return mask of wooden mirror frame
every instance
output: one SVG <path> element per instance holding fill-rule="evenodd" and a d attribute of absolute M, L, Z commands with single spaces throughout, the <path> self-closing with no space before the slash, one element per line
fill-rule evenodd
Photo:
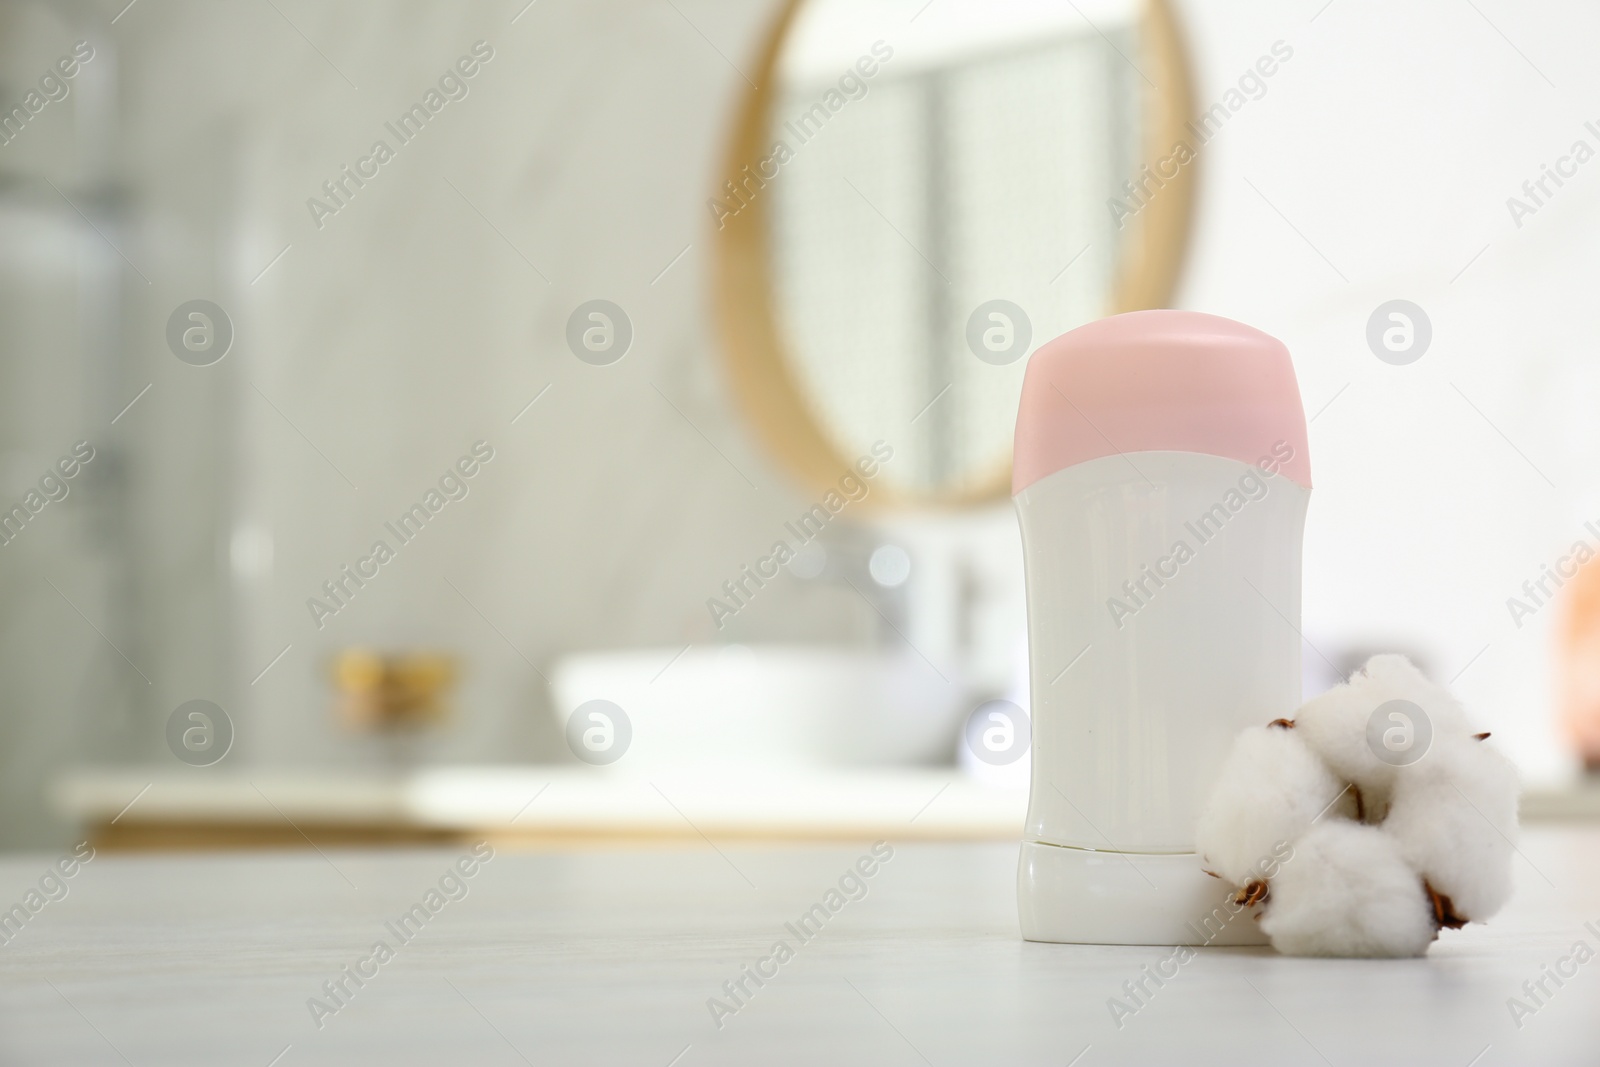
<path fill-rule="evenodd" d="M 768 451 L 810 491 L 820 494 L 837 486 L 840 477 L 853 470 L 853 460 L 840 452 L 814 413 L 791 367 L 788 349 L 777 320 L 769 250 L 768 195 L 756 195 L 734 214 L 721 218 L 713 236 L 713 309 L 733 396 Z M 1198 160 L 1190 158 L 1133 219 L 1119 257 L 1106 315 L 1168 305 L 1187 250 Z M 1168 0 L 1145 0 L 1140 37 L 1141 66 L 1161 73 L 1164 86 L 1146 88 L 1143 114 L 1146 118 L 1141 155 L 1146 165 L 1168 156 L 1181 141 L 1194 151 L 1187 128 L 1193 114 L 1190 70 L 1180 31 Z M 739 107 L 714 199 L 721 200 L 767 153 L 778 58 L 797 13 L 805 0 L 785 0 L 764 42 L 754 74 L 755 83 Z M 1010 494 L 1010 456 L 1000 469 L 972 489 L 922 494 L 880 487 L 860 502 L 871 509 L 914 506 L 959 507 L 1007 499 Z"/>

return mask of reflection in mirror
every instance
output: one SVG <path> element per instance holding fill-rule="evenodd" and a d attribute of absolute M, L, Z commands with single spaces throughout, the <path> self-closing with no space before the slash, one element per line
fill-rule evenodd
<path fill-rule="evenodd" d="M 756 92 L 744 145 L 761 151 L 730 158 L 730 216 L 721 217 L 725 254 L 744 252 L 746 272 L 721 297 L 766 302 L 751 332 L 733 331 L 734 383 L 763 373 L 782 388 L 742 390 L 755 422 L 772 440 L 788 422 L 777 409 L 789 404 L 809 434 L 790 434 L 776 449 L 808 480 L 886 440 L 896 449 L 881 478 L 892 499 L 956 501 L 1003 495 L 1025 356 L 1035 346 L 1102 314 L 1164 302 L 1180 246 L 1190 178 L 1185 172 L 1130 213 L 1129 184 L 1154 146 L 1173 144 L 1167 128 L 1186 109 L 1185 82 L 1164 9 L 1129 0 L 1062 5 L 1031 0 L 942 0 L 919 11 L 888 0 L 803 0 L 781 28 L 769 55 L 772 90 Z M 812 456 L 797 457 L 796 437 L 813 437 Z"/>

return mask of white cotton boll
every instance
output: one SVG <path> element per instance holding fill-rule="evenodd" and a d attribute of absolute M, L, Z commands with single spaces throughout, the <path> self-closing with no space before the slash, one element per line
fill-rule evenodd
<path fill-rule="evenodd" d="M 1368 821 L 1382 818 L 1400 767 L 1380 757 L 1368 739 L 1368 724 L 1375 710 L 1390 701 L 1402 700 L 1421 708 L 1427 719 L 1427 730 L 1434 737 L 1467 736 L 1466 718 L 1461 706 L 1446 689 L 1430 681 L 1402 655 L 1388 654 L 1374 656 L 1347 681 L 1305 704 L 1294 716 L 1295 730 L 1324 759 L 1334 773 L 1360 790 Z"/>
<path fill-rule="evenodd" d="M 1408 862 L 1438 894 L 1449 899 L 1449 912 L 1459 919 L 1482 922 L 1497 912 L 1511 896 L 1511 865 L 1517 829 L 1518 781 L 1513 763 L 1491 745 L 1475 738 L 1439 737 L 1418 762 L 1400 769 L 1383 830 L 1395 839 Z"/>
<path fill-rule="evenodd" d="M 1303 705 L 1295 715 L 1293 732 L 1323 759 L 1334 774 L 1360 789 L 1366 803 L 1382 803 L 1393 784 L 1395 768 L 1381 760 L 1370 750 L 1366 738 L 1367 721 L 1377 704 L 1349 685 L 1341 684 Z"/>
<path fill-rule="evenodd" d="M 1249 728 L 1238 736 L 1219 773 L 1218 780 L 1196 827 L 1196 846 L 1206 868 L 1237 887 L 1271 876 L 1271 867 L 1287 848 L 1338 798 L 1340 802 L 1326 817 L 1335 817 L 1350 798 L 1339 798 L 1345 784 L 1336 779 L 1293 729 L 1269 726 Z"/>
<path fill-rule="evenodd" d="M 1462 705 L 1447 688 L 1430 680 L 1405 656 L 1397 654 L 1380 654 L 1370 658 L 1350 683 L 1374 699 L 1375 704 L 1402 698 L 1418 705 L 1427 712 L 1435 736 L 1464 736 L 1469 732 L 1466 713 Z"/>
<path fill-rule="evenodd" d="M 1418 875 L 1406 863 L 1395 840 L 1379 828 L 1342 820 L 1324 819 L 1309 829 L 1293 846 L 1293 855 L 1287 859 L 1271 882 L 1270 895 L 1260 925 L 1278 951 L 1288 955 L 1351 957 L 1411 957 L 1423 955 L 1436 935 L 1431 906 Z"/>

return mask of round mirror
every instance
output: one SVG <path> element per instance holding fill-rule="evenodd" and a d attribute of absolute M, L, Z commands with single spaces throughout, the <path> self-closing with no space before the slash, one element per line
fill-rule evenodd
<path fill-rule="evenodd" d="M 874 503 L 959 503 L 1007 496 L 1013 428 L 1026 356 L 1036 346 L 1101 315 L 1166 304 L 1183 254 L 1194 178 L 1187 68 L 1166 0 L 793 0 L 779 16 L 739 113 L 722 185 L 708 204 L 716 232 L 717 308 L 735 394 L 759 435 L 792 473 L 814 488 L 830 487 L 880 440 L 894 451 L 874 479 Z"/>

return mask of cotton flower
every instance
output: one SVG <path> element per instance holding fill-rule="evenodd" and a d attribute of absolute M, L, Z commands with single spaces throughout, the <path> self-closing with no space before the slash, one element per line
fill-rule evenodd
<path fill-rule="evenodd" d="M 1498 911 L 1511 896 L 1510 868 L 1517 827 L 1517 783 L 1515 769 L 1504 755 L 1476 739 L 1440 738 L 1420 761 L 1401 770 L 1383 829 L 1394 837 L 1408 863 L 1422 876 L 1430 890 L 1441 899 L 1443 925 L 1459 925 L 1448 920 L 1485 921 Z"/>
<path fill-rule="evenodd" d="M 1196 846 L 1208 871 L 1241 888 L 1265 877 L 1262 866 L 1283 845 L 1299 838 L 1319 815 L 1341 801 L 1353 812 L 1353 802 L 1344 783 L 1334 776 L 1294 729 L 1279 725 L 1249 728 L 1239 735 L 1221 771 L 1218 782 L 1197 824 Z"/>
<path fill-rule="evenodd" d="M 1270 897 L 1260 926 L 1277 950 L 1288 955 L 1356 957 L 1407 957 L 1423 955 L 1436 936 L 1431 906 L 1416 872 L 1407 864 L 1396 841 L 1380 828 L 1335 818 L 1314 825 L 1293 845 L 1294 851 L 1271 882 Z"/>
<path fill-rule="evenodd" d="M 1352 679 L 1304 705 L 1294 717 L 1245 731 L 1237 738 L 1196 827 L 1197 849 L 1207 870 L 1239 888 L 1238 902 L 1262 906 L 1255 914 L 1277 950 L 1292 955 L 1399 957 L 1422 955 L 1441 930 L 1491 918 L 1511 894 L 1510 864 L 1517 830 L 1517 777 L 1509 760 L 1487 743 L 1488 734 L 1472 733 L 1462 705 L 1400 655 L 1374 656 Z"/>
<path fill-rule="evenodd" d="M 1368 727 L 1375 711 L 1393 701 L 1402 701 L 1422 710 L 1434 735 L 1465 735 L 1466 717 L 1459 703 L 1446 689 L 1431 682 L 1402 655 L 1386 654 L 1372 657 L 1347 683 L 1336 686 L 1303 706 L 1294 716 L 1295 729 L 1339 777 L 1361 791 L 1363 808 L 1371 808 L 1370 818 L 1382 818 L 1398 775 L 1398 766 L 1383 759 L 1369 742 Z"/>

